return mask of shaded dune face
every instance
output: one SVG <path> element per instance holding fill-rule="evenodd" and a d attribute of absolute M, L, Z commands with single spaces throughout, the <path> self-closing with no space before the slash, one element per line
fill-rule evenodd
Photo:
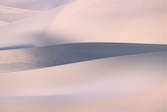
<path fill-rule="evenodd" d="M 167 54 L 167 1 L 165 0 L 76 0 L 0 0 L 0 112 L 167 112 Z"/>
<path fill-rule="evenodd" d="M 13 17 L 12 18 L 10 14 L 9 21 L 15 21 L 6 26 L 6 27 L 1 28 L 0 32 L 1 38 L 0 45 L 0 49 L 9 48 L 11 48 L 12 45 L 14 49 L 14 47 L 27 48 L 23 46 L 31 46 L 38 47 L 50 45 L 60 44 L 68 41 L 68 39 L 64 39 L 60 37 L 54 37 L 45 31 L 53 20 L 57 14 L 62 9 L 61 5 L 60 7 L 52 9 L 53 10 L 43 11 L 32 15 L 26 14 L 17 14 Z M 24 19 L 18 20 L 18 19 L 19 18 L 16 18 L 21 16 L 25 16 Z M 1 14 L 2 19 L 3 17 L 6 19 L 4 20 L 9 20 Z M 12 37 L 12 41 L 10 40 Z M 5 15 L 6 16 L 8 17 L 9 16 Z M 16 19 L 17 19 L 16 22 L 15 19 Z M 11 31 L 10 32 L 10 33 L 7 32 Z"/>
<path fill-rule="evenodd" d="M 74 43 L 72 44 L 65 44 L 52 46 L 37 48 L 18 50 L 5 50 L 0 51 L 1 54 L 0 59 L 1 60 L 0 65 L 0 72 L 9 72 L 21 70 L 27 70 L 31 69 L 55 66 L 85 61 L 98 59 L 112 57 L 128 55 L 140 54 L 143 53 L 158 52 L 167 50 L 167 46 L 165 45 L 142 44 L 114 43 Z"/>
<path fill-rule="evenodd" d="M 166 52 L 160 52 L 158 53 L 151 53 L 131 56 L 127 56 L 115 57 L 98 60 L 88 61 L 80 63 L 70 64 L 54 67 L 42 69 L 26 71 L 21 72 L 9 73 L 5 73 L 1 74 L 0 79 L 1 84 L 0 87 L 1 89 L 0 94 L 3 99 L 3 96 L 46 96 L 73 95 L 77 97 L 77 95 L 89 95 L 86 97 L 95 98 L 99 96 L 104 97 L 106 95 L 112 98 L 118 98 L 122 96 L 141 94 L 145 92 L 151 91 L 157 88 L 163 88 L 164 83 L 166 83 L 166 74 L 165 76 L 166 70 Z"/>

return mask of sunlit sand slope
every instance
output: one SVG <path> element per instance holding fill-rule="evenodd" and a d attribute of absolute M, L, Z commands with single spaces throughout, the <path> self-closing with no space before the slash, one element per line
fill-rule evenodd
<path fill-rule="evenodd" d="M 4 26 L 8 24 L 8 22 L 2 21 L 0 21 L 0 27 Z"/>
<path fill-rule="evenodd" d="M 102 59 L 102 60 L 91 61 L 48 68 L 14 73 L 0 74 L 0 110 L 3 112 L 19 112 L 23 111 L 23 110 L 27 112 L 32 111 L 39 112 L 56 111 L 69 112 L 79 112 L 77 111 L 85 112 L 89 111 L 94 112 L 112 111 L 121 112 L 126 112 L 124 111 L 133 112 L 147 111 L 154 112 L 158 112 L 166 109 L 166 94 L 167 90 L 166 85 L 166 62 L 167 52 L 160 52 L 158 53 L 152 53 L 139 55 L 119 57 Z"/>
<path fill-rule="evenodd" d="M 164 0 L 138 0 L 140 1 L 134 0 L 130 0 L 126 1 L 120 0 L 77 0 L 77 1 L 63 9 L 58 15 L 55 20 L 51 26 L 51 30 L 56 36 L 65 37 L 71 39 L 75 42 L 77 41 L 84 42 L 117 42 L 148 43 L 156 43 L 163 44 L 167 43 L 166 37 L 167 33 L 167 2 Z"/>
<path fill-rule="evenodd" d="M 98 60 L 88 61 L 79 63 L 63 65 L 61 66 L 47 68 L 35 70 L 26 71 L 13 73 L 1 73 L 0 78 L 0 96 L 44 96 L 53 95 L 84 94 L 94 94 L 94 96 L 99 95 L 110 95 L 114 98 L 128 95 L 139 94 L 142 92 L 148 91 L 159 87 L 166 82 L 166 56 L 167 56 L 166 52 L 161 52 L 157 53 L 151 53 L 139 55 L 127 56 L 115 57 Z"/>

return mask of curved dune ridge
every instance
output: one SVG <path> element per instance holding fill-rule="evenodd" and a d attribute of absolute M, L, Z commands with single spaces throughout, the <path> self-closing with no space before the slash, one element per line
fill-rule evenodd
<path fill-rule="evenodd" d="M 17 50 L 8 50 L 11 48 L 1 48 L 0 54 L 1 52 L 0 60 L 1 58 L 0 67 L 0 72 L 9 72 L 26 70 L 38 68 L 48 67 L 73 63 L 85 61 L 98 59 L 111 57 L 129 55 L 147 53 L 154 52 L 158 52 L 167 50 L 167 45 L 140 44 L 120 43 L 74 43 L 70 44 L 64 44 L 52 46 L 36 48 L 24 49 L 19 49 L 19 46 L 17 46 L 14 48 L 13 47 L 10 49 L 14 49 L 18 48 Z"/>
<path fill-rule="evenodd" d="M 0 0 L 0 112 L 63 112 L 150 112 L 166 112 L 167 110 L 167 47 L 167 11 L 167 2 L 164 0 L 125 0 L 36 0 Z"/>

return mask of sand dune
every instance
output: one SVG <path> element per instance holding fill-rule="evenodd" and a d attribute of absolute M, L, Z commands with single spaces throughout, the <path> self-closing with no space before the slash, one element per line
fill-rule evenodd
<path fill-rule="evenodd" d="M 12 24 L 5 28 L 0 31 L 2 38 L 0 42 L 0 47 L 21 46 L 31 46 L 38 47 L 52 45 L 62 44 L 66 43 L 85 42 L 108 42 L 143 43 L 162 44 L 166 44 L 166 25 L 167 27 L 166 20 L 167 15 L 165 11 L 166 5 L 163 0 L 159 1 L 160 0 L 150 0 L 145 3 L 143 0 L 139 2 L 132 2 L 131 0 L 127 2 L 125 7 L 123 7 L 124 3 L 125 2 L 112 0 L 113 1 L 108 2 L 108 0 L 102 0 L 104 1 L 97 0 L 93 1 L 89 0 L 78 0 L 66 5 L 60 10 L 56 8 L 37 15 Z M 10 41 L 9 38 L 13 38 L 13 41 Z M 10 30 L 10 33 L 7 32 Z"/>
<path fill-rule="evenodd" d="M 0 5 L 0 12 L 1 14 L 6 13 L 11 13 L 9 14 L 13 13 L 17 14 L 18 13 L 31 13 L 38 12 L 38 9 L 37 11 L 35 10 L 22 9 L 10 7 Z"/>
<path fill-rule="evenodd" d="M 103 59 L 101 60 L 84 62 L 80 63 L 65 65 L 62 66 L 22 72 L 3 74 L 0 75 L 0 103 L 0 107 L 1 111 L 6 112 L 20 112 L 24 110 L 27 111 L 45 112 L 50 111 L 64 111 L 62 112 L 72 111 L 76 112 L 78 111 L 85 112 L 89 111 L 98 112 L 108 111 L 125 112 L 125 111 L 132 112 L 148 111 L 155 112 L 166 110 L 166 70 L 166 60 L 167 52 L 160 52 L 158 53 L 154 53 L 138 55 Z"/>
<path fill-rule="evenodd" d="M 34 14 L 40 13 L 40 11 L 36 10 L 32 10 L 17 8 L 11 7 L 0 5 L 0 20 L 9 21 L 7 22 L 12 22 L 25 18 L 33 15 Z"/>
<path fill-rule="evenodd" d="M 97 98 L 91 99 L 93 98 L 86 98 L 84 97 L 86 96 L 76 97 L 71 96 L 66 97 L 62 96 L 54 97 L 55 96 L 49 97 L 26 97 L 28 98 L 22 97 L 6 98 L 1 99 L 0 102 L 1 111 L 6 112 L 20 112 L 24 111 L 27 112 L 31 111 L 40 112 L 57 111 L 66 112 L 72 111 L 73 112 L 79 112 L 77 111 L 84 112 L 89 112 L 87 111 L 96 112 L 112 111 L 119 112 L 142 112 L 140 111 L 147 112 L 161 112 L 166 111 L 166 105 L 165 107 L 166 102 L 163 96 L 166 91 L 163 91 L 163 89 L 157 89 L 154 91 L 149 92 L 146 94 L 133 96 L 124 98 L 121 100 L 117 99 L 103 98 L 104 99 Z"/>
<path fill-rule="evenodd" d="M 99 60 L 89 61 L 73 64 L 69 64 L 60 66 L 35 70 L 26 71 L 13 73 L 1 73 L 0 78 L 0 96 L 39 96 L 58 95 L 89 94 L 90 96 L 94 94 L 94 96 L 99 95 L 109 95 L 114 98 L 128 95 L 139 94 L 143 92 L 148 91 L 161 86 L 166 82 L 166 56 L 167 56 L 166 52 L 160 52 L 158 53 L 151 53 L 139 55 L 118 57 L 112 58 L 108 58 Z"/>
<path fill-rule="evenodd" d="M 20 51 L 18 46 L 18 50 L 13 50 L 9 50 L 10 48 L 6 48 L 1 49 L 0 54 L 0 61 L 1 59 L 0 66 L 0 72 L 7 72 L 20 71 L 32 69 L 39 68 L 54 66 L 66 64 L 79 62 L 104 58 L 128 55 L 154 52 L 167 51 L 167 46 L 165 45 L 160 45 L 138 44 L 118 43 L 75 43 L 71 44 L 65 44 L 38 48 L 26 49 L 21 49 Z M 12 48 L 10 49 L 16 49 L 16 47 L 10 47 Z"/>
<path fill-rule="evenodd" d="M 166 78 L 167 70 L 167 20 L 167 2 L 164 0 L 113 0 L 0 0 L 0 112 L 79 112 L 167 112 L 167 76 Z"/>
<path fill-rule="evenodd" d="M 77 0 L 77 1 L 63 9 L 58 15 L 55 20 L 51 26 L 51 32 L 57 36 L 64 37 L 70 40 L 71 38 L 75 42 L 116 42 L 149 43 L 153 43 L 166 44 L 167 42 L 166 38 L 167 32 L 167 20 L 166 22 L 167 16 L 167 5 L 166 1 L 162 0 L 146 0 L 148 1 L 142 0 L 138 1 L 130 0 L 126 1 L 118 0 Z"/>
<path fill-rule="evenodd" d="M 42 12 L 33 16 L 23 19 L 19 21 L 14 22 L 0 30 L 1 39 L 0 44 L 0 48 L 14 46 L 35 46 L 37 47 L 42 46 L 46 46 L 51 44 L 61 43 L 65 41 L 61 38 L 54 38 L 50 35 L 46 33 L 46 29 L 47 30 L 49 26 L 63 7 L 64 6 L 60 6 L 60 7 L 55 8 L 51 10 Z M 12 41 L 10 40 L 12 37 Z M 7 32 L 11 31 L 10 32 L 10 33 Z"/>
<path fill-rule="evenodd" d="M 41 10 L 45 10 L 47 9 L 54 8 L 65 3 L 67 3 L 73 0 L 46 0 L 48 1 L 44 0 L 1 0 L 0 3 L 1 4 L 7 6 L 13 7 L 26 9 Z"/>

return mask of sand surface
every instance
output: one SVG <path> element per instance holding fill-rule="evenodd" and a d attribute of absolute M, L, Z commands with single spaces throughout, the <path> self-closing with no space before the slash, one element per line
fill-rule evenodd
<path fill-rule="evenodd" d="M 167 110 L 167 22 L 167 1 L 163 0 L 84 0 L 0 0 L 0 112 L 113 112 L 166 112 Z"/>

